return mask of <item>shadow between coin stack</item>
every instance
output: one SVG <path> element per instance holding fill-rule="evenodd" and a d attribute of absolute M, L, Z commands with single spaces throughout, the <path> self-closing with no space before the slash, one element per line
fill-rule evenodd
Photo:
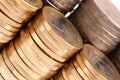
<path fill-rule="evenodd" d="M 118 70 L 120 74 L 120 43 L 117 48 L 111 52 L 108 56 L 110 60 L 111 60 Z"/>

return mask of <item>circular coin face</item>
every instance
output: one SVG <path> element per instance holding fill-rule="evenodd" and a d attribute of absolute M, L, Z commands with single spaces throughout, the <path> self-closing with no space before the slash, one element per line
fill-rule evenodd
<path fill-rule="evenodd" d="M 81 55 L 87 56 L 86 57 L 92 66 L 96 69 L 108 79 L 111 80 L 116 80 L 120 79 L 119 73 L 117 71 L 113 65 L 110 61 L 104 54 L 94 47 L 88 44 L 85 44 L 83 49 L 81 53 Z"/>
<path fill-rule="evenodd" d="M 61 38 L 63 38 L 61 39 L 65 41 L 63 42 L 66 42 L 73 46 L 78 47 L 76 48 L 81 48 L 82 44 L 82 40 L 78 32 L 69 20 L 66 19 L 61 13 L 54 9 L 50 7 L 44 7 L 43 10 L 43 16 L 45 21 L 46 19 L 46 23 L 50 26 L 46 26 L 47 28 L 45 29 L 47 29 L 53 33 L 55 37 L 55 35 L 59 38 L 57 39 Z"/>

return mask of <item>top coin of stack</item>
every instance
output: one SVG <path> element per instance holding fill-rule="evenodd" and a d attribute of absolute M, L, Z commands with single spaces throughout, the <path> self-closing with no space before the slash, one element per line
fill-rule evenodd
<path fill-rule="evenodd" d="M 94 47 L 88 44 L 85 44 L 83 48 L 83 50 L 76 54 L 70 62 L 67 62 L 69 63 L 65 65 L 67 66 L 63 67 L 63 69 L 58 74 L 53 77 L 53 80 L 120 80 L 120 76 L 117 70 L 116 69 L 107 57 L 100 51 Z"/>
<path fill-rule="evenodd" d="M 0 0 L 0 45 L 4 45 L 2 44 L 6 43 L 12 39 L 20 29 L 23 24 L 29 20 L 36 11 L 42 7 L 42 3 L 41 0 Z"/>
<path fill-rule="evenodd" d="M 90 42 L 95 46 L 101 50 L 105 52 L 109 52 L 115 48 L 116 46 L 120 41 L 120 32 L 119 34 L 120 30 L 120 12 L 116 6 L 109 0 L 86 0 L 84 1 L 83 1 L 81 5 L 77 11 L 71 16 L 73 20 L 73 23 L 79 28 L 80 32 L 84 32 L 84 33 Z"/>

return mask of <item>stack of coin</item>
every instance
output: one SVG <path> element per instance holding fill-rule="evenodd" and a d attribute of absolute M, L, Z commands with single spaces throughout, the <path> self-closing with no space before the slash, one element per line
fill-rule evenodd
<path fill-rule="evenodd" d="M 108 55 L 109 58 L 118 70 L 120 74 L 120 44 L 117 48 Z"/>
<path fill-rule="evenodd" d="M 42 7 L 42 3 L 41 0 L 33 0 L 35 1 L 31 0 L 33 1 L 29 0 L 0 0 L 0 45 L 1 45 L 8 42 L 9 41 L 13 38 L 20 29 L 21 26 L 30 19 L 35 12 Z"/>
<path fill-rule="evenodd" d="M 109 52 L 115 48 L 116 46 L 120 41 L 120 32 L 119 34 L 120 30 L 120 12 L 116 6 L 110 1 L 112 0 L 86 0 L 84 1 L 83 1 L 81 5 L 77 11 L 71 16 L 73 22 L 77 27 L 80 31 L 84 32 L 84 33 L 90 42 L 95 46 L 101 50 L 105 52 Z"/>
<path fill-rule="evenodd" d="M 49 3 L 59 10 L 65 13 L 71 11 L 76 4 L 80 2 L 80 0 L 47 0 L 48 4 Z"/>
<path fill-rule="evenodd" d="M 88 44 L 85 44 L 82 51 L 78 52 L 69 63 L 65 65 L 63 69 L 62 69 L 60 73 L 58 73 L 55 77 L 54 75 L 53 80 L 120 80 L 120 76 L 117 70 L 116 69 L 107 57 L 100 51 L 94 47 Z"/>
<path fill-rule="evenodd" d="M 0 62 L 4 64 L 1 64 L 0 69 L 1 74 L 4 79 L 9 80 L 19 79 L 26 80 L 24 79 L 33 80 L 45 80 L 49 78 L 55 74 L 73 54 L 82 48 L 83 42 L 82 44 L 82 40 L 79 34 L 75 28 L 69 21 L 69 20 L 64 17 L 61 13 L 54 9 L 50 7 L 47 6 L 43 8 L 42 12 L 38 13 L 35 17 L 29 24 L 27 28 L 21 31 L 20 36 L 18 36 L 15 40 L 10 42 L 9 46 L 5 48 L 2 52 L 2 61 L 3 59 L 5 60 Z M 4 67 L 4 65 L 6 66 L 8 67 Z M 8 71 L 3 71 L 6 70 Z"/>

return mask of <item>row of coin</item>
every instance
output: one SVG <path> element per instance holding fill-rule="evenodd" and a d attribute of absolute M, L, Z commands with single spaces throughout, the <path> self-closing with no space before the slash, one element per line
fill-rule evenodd
<path fill-rule="evenodd" d="M 0 68 L 1 78 L 5 79 L 6 80 L 18 80 L 16 79 L 23 80 L 45 80 L 49 78 L 55 74 L 65 63 L 72 55 L 82 48 L 83 45 L 82 40 L 78 32 L 68 19 L 65 18 L 61 13 L 54 9 L 50 7 L 47 6 L 42 9 L 29 24 L 27 28 L 21 31 L 20 35 L 12 41 L 9 44 L 2 52 L 2 54 L 0 54 Z"/>
<path fill-rule="evenodd" d="M 78 10 L 76 10 L 74 14 L 73 13 L 71 17 L 69 18 L 71 18 L 74 25 L 76 25 L 76 26 L 81 33 L 86 36 L 91 43 L 98 48 L 106 53 L 108 53 L 115 48 L 116 48 L 117 45 L 120 41 L 120 12 L 113 3 L 109 0 L 86 0 L 82 2 Z"/>
<path fill-rule="evenodd" d="M 36 11 L 42 7 L 42 3 L 41 0 L 29 1 L 31 0 L 0 0 L 0 46 L 1 46 L 5 43 L 6 43 L 12 39 L 14 38 L 14 37 L 20 29 L 24 23 L 28 21 L 33 15 Z"/>
<path fill-rule="evenodd" d="M 120 76 L 117 70 L 116 69 L 107 57 L 100 51 L 96 48 L 88 44 L 85 44 L 82 50 L 75 55 L 61 70 L 58 74 L 54 76 L 51 80 L 119 80 L 120 78 Z"/>

